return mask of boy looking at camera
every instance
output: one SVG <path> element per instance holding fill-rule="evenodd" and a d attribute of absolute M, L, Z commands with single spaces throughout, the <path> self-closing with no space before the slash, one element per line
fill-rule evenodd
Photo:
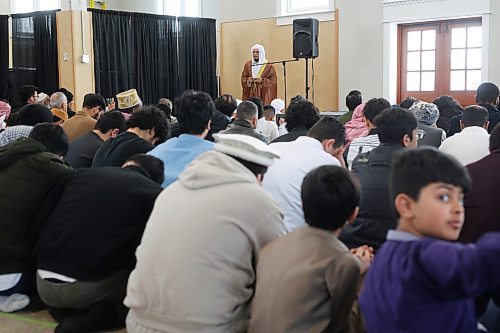
<path fill-rule="evenodd" d="M 463 226 L 464 216 L 463 197 L 471 182 L 467 171 L 455 159 L 436 150 L 427 148 L 404 151 L 396 160 L 392 168 L 390 188 L 399 220 L 398 229 L 388 231 L 387 240 L 377 253 L 376 257 L 370 268 L 359 302 L 368 332 L 478 332 L 474 298 L 498 287 L 500 280 L 500 266 L 498 260 L 500 253 L 500 233 L 487 234 L 474 245 L 453 243 L 458 237 Z"/>

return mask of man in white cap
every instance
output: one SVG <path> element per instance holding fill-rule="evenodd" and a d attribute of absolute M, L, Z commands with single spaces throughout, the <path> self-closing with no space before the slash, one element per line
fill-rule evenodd
<path fill-rule="evenodd" d="M 214 149 L 201 155 L 190 164 L 175 182 L 164 190 L 158 197 L 144 232 L 141 244 L 136 251 L 137 264 L 129 279 L 127 296 L 124 302 L 130 310 L 127 320 L 127 331 L 131 333 L 142 332 L 202 332 L 207 333 L 246 332 L 250 318 L 249 305 L 254 293 L 255 273 L 259 250 L 269 242 L 285 234 L 281 211 L 270 196 L 259 186 L 268 168 L 279 155 L 274 150 L 258 139 L 246 135 L 234 134 L 214 134 L 215 144 Z"/>
<path fill-rule="evenodd" d="M 276 98 L 277 94 L 277 78 L 275 69 L 272 64 L 268 64 L 268 60 L 266 59 L 265 50 L 262 45 L 256 44 L 251 49 L 251 53 L 252 59 L 245 63 L 241 76 L 241 82 L 243 90 L 242 96 L 242 100 L 246 100 L 252 96 L 256 96 L 262 100 L 264 105 L 270 104 L 272 100 Z"/>

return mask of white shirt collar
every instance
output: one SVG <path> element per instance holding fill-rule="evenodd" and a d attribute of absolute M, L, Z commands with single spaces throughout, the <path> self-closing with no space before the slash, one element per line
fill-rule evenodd
<path fill-rule="evenodd" d="M 387 236 L 387 240 L 404 241 L 404 242 L 408 241 L 412 241 L 419 240 L 420 238 L 413 234 L 408 232 L 397 230 L 389 230 Z"/>
<path fill-rule="evenodd" d="M 459 133 L 473 133 L 480 134 L 489 135 L 489 134 L 485 128 L 478 126 L 468 126 L 470 127 L 466 127 Z"/>

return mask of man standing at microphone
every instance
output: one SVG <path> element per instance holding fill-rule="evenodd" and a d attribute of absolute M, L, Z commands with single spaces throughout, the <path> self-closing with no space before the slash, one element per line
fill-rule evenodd
<path fill-rule="evenodd" d="M 252 59 L 246 62 L 243 69 L 241 77 L 241 82 L 243 90 L 242 100 L 246 100 L 251 97 L 255 96 L 261 99 L 264 105 L 269 105 L 273 99 L 277 98 L 277 80 L 275 68 L 272 64 L 268 64 L 265 54 L 265 50 L 262 45 L 256 44 L 251 49 Z"/>

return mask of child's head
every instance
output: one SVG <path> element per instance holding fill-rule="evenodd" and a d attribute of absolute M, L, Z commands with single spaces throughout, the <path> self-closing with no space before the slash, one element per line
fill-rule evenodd
<path fill-rule="evenodd" d="M 471 182 L 468 172 L 457 160 L 450 156 L 431 148 L 419 148 L 404 151 L 394 160 L 390 180 L 390 190 L 399 218 L 399 229 L 410 232 L 420 237 L 433 237 L 448 240 L 456 240 L 460 233 L 464 219 L 463 194 L 469 189 Z"/>
<path fill-rule="evenodd" d="M 336 166 L 322 166 L 313 170 L 307 174 L 303 181 L 301 195 L 306 223 L 312 227 L 332 231 L 342 228 L 348 222 L 352 222 L 356 216 L 360 198 L 359 184 L 351 175 L 347 170 Z"/>
<path fill-rule="evenodd" d="M 275 108 L 271 105 L 265 105 L 263 109 L 263 116 L 264 116 L 266 121 L 274 121 L 275 115 Z"/>

